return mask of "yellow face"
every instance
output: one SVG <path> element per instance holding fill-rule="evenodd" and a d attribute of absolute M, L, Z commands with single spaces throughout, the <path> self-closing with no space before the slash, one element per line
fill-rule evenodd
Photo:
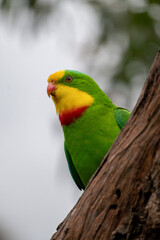
<path fill-rule="evenodd" d="M 65 73 L 65 71 L 64 70 L 60 71 L 50 75 L 48 79 L 48 81 L 49 85 L 53 85 L 55 90 L 48 95 L 52 95 L 52 98 L 55 104 L 56 110 L 58 114 L 60 114 L 65 111 L 73 109 L 76 109 L 80 107 L 90 106 L 94 102 L 94 98 L 87 93 L 76 88 L 65 85 L 64 85 L 61 83 L 59 83 L 59 80 L 62 79 Z"/>
<path fill-rule="evenodd" d="M 64 73 L 65 75 L 65 70 L 61 70 L 61 71 L 56 72 L 50 75 L 48 79 L 48 82 L 55 81 L 53 82 L 58 82 L 62 77 L 63 79 Z"/>

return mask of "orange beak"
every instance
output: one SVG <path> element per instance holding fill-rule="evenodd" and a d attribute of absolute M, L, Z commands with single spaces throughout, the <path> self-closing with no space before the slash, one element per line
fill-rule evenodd
<path fill-rule="evenodd" d="M 47 88 L 47 93 L 50 98 L 50 95 L 55 96 L 56 84 L 54 82 L 52 83 L 49 82 Z"/>

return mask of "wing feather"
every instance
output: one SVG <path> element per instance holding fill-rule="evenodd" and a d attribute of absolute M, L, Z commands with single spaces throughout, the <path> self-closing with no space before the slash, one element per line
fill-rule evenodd
<path fill-rule="evenodd" d="M 64 141 L 64 147 L 65 153 L 67 160 L 70 172 L 73 179 L 80 190 L 85 188 L 85 187 L 79 176 L 77 171 L 74 165 L 69 152 L 65 143 Z"/>
<path fill-rule="evenodd" d="M 118 125 L 120 129 L 122 129 L 126 123 L 130 116 L 131 112 L 126 109 L 118 107 L 114 109 L 114 114 Z"/>

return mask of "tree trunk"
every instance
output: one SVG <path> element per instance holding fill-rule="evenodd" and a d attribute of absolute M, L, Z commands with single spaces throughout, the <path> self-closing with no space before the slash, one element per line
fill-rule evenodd
<path fill-rule="evenodd" d="M 95 239 L 106 240 L 122 240 L 124 239 L 133 240 L 137 239 L 142 240 L 156 240 L 160 239 L 160 50 L 153 63 L 144 86 L 141 94 L 129 120 L 117 138 L 112 147 L 102 162 L 99 168 L 90 181 L 82 196 L 63 222 L 58 228 L 56 233 L 52 236 L 51 240 L 59 240 L 63 239 L 68 240 L 91 240 Z"/>

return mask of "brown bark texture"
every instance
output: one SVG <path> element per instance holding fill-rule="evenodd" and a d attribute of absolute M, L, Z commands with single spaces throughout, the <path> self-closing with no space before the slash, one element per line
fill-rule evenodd
<path fill-rule="evenodd" d="M 152 65 L 138 101 L 128 121 L 117 138 L 110 150 L 103 160 L 99 168 L 93 176 L 80 199 L 65 219 L 59 226 L 56 233 L 52 236 L 51 240 L 121 240 L 125 239 L 132 240 L 156 240 L 160 239 L 160 52 L 159 50 Z"/>

